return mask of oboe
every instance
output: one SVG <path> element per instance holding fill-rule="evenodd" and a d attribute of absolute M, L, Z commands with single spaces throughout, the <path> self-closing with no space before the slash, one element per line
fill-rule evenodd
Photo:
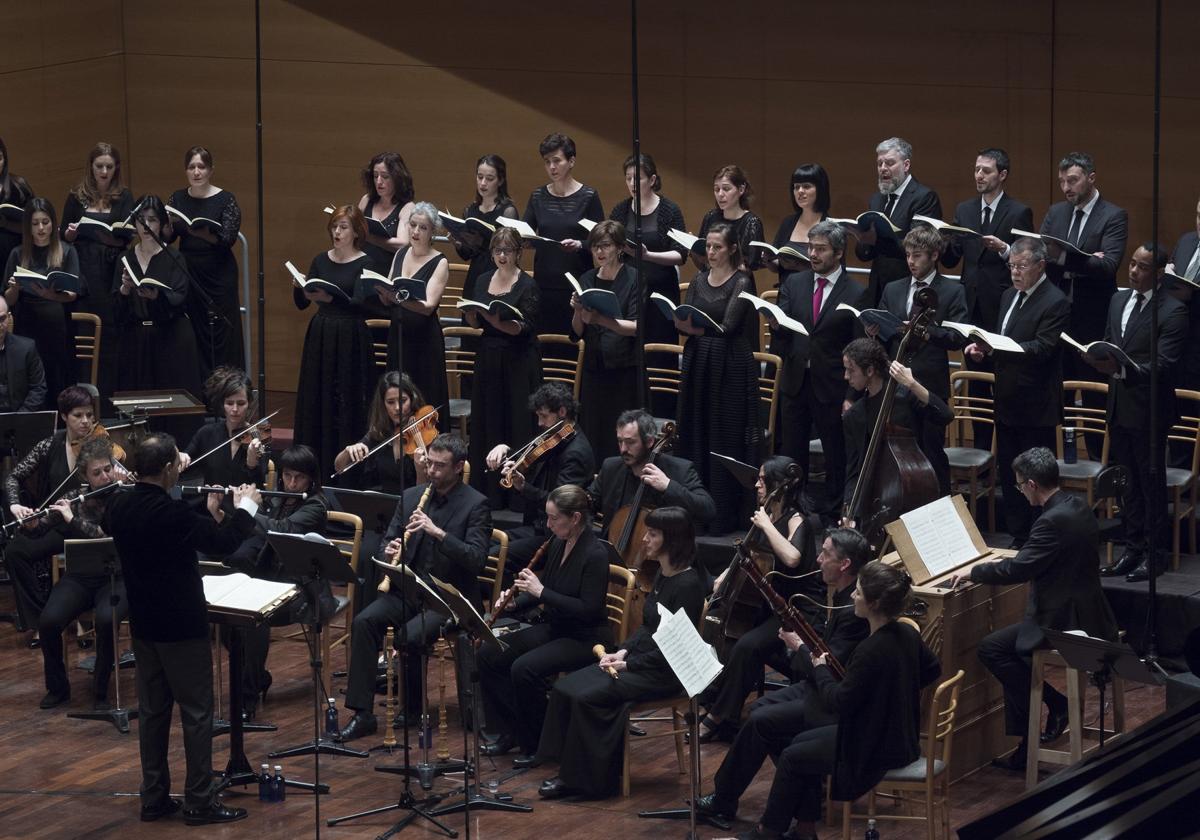
<path fill-rule="evenodd" d="M 510 602 L 516 597 L 517 589 L 515 584 L 493 605 L 491 617 L 487 620 L 487 625 L 491 630 L 507 608 Z M 552 538 L 545 541 L 538 549 L 525 568 L 531 571 L 537 571 L 543 556 L 549 545 Z M 496 574 L 502 574 L 504 570 L 498 570 Z"/>
<path fill-rule="evenodd" d="M 433 487 L 432 482 L 427 484 L 414 513 L 424 510 L 431 495 Z M 391 585 L 391 577 L 385 577 L 380 583 L 377 588 L 379 592 L 386 593 L 390 591 Z M 409 532 L 405 531 L 403 538 L 403 547 L 407 548 L 409 537 Z M 391 565 L 395 566 L 399 565 L 399 553 L 392 560 Z"/>

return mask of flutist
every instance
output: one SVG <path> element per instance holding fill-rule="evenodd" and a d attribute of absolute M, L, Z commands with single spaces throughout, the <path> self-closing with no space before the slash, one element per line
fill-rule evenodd
<path fill-rule="evenodd" d="M 403 562 L 416 574 L 427 579 L 431 575 L 455 586 L 479 608 L 477 575 L 482 571 L 491 534 L 491 515 L 485 496 L 462 483 L 462 472 L 467 453 L 465 442 L 455 434 L 441 434 L 427 446 L 428 483 L 407 489 L 385 536 L 384 558 L 396 566 Z M 351 657 L 345 705 L 355 713 L 339 734 L 341 742 L 376 733 L 378 725 L 373 709 L 377 657 L 388 625 L 397 626 L 397 644 L 402 646 L 405 661 L 402 676 L 403 707 L 391 724 L 397 727 L 417 723 L 421 708 L 421 678 L 419 650 L 437 638 L 442 619 L 437 613 L 421 609 L 418 603 L 406 603 L 395 589 L 379 596 L 355 617 L 352 628 Z"/>

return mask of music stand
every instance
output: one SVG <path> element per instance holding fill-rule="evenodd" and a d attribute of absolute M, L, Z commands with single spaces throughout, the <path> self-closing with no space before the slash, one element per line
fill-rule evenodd
<path fill-rule="evenodd" d="M 730 457 L 710 451 L 709 455 L 710 463 L 710 472 L 719 466 L 727 470 L 744 489 L 754 490 L 757 482 L 759 469 Z"/>
<path fill-rule="evenodd" d="M 364 544 L 362 552 L 363 556 L 374 557 L 402 500 L 401 496 L 373 491 L 362 491 L 345 488 L 325 487 L 326 496 L 331 500 L 333 508 L 358 516 L 364 525 Z M 367 602 L 363 600 L 370 592 L 369 586 L 376 579 L 372 576 L 364 573 L 364 580 L 360 590 L 359 609 Z M 366 532 L 375 535 L 374 543 L 368 544 L 365 540 Z"/>
<path fill-rule="evenodd" d="M 110 602 L 112 613 L 113 673 L 115 708 L 103 711 L 68 713 L 67 718 L 108 721 L 112 723 L 121 734 L 129 734 L 129 720 L 138 718 L 137 710 L 122 708 L 120 689 L 119 619 L 116 608 L 120 601 L 116 588 L 116 579 L 120 569 L 120 562 L 111 537 L 96 539 L 69 539 L 64 541 L 64 559 L 67 573 L 75 572 L 81 576 L 94 577 L 106 576 L 109 580 Z"/>

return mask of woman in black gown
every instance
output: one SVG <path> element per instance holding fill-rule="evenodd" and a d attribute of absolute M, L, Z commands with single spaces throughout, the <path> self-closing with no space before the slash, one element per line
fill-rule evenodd
<path fill-rule="evenodd" d="M 613 653 L 607 653 L 598 664 L 592 664 L 557 680 L 552 690 L 537 753 L 537 760 L 560 762 L 558 775 L 542 783 L 539 792 L 545 799 L 576 793 L 599 799 L 615 793 L 619 784 L 628 710 L 632 703 L 681 695 L 683 689 L 652 636 L 659 626 L 659 604 L 673 613 L 682 608 L 694 624 L 699 621 L 707 588 L 703 573 L 694 566 L 695 538 L 688 513 L 681 507 L 662 507 L 648 513 L 643 544 L 646 557 L 659 563 L 660 570 L 643 605 L 642 625 Z M 619 675 L 615 678 L 605 671 L 610 668 Z"/>
<path fill-rule="evenodd" d="M 809 230 L 816 224 L 828 217 L 830 202 L 830 187 L 828 174 L 819 163 L 798 165 L 791 176 L 790 198 L 794 212 L 783 219 L 771 243 L 776 248 L 788 246 L 803 254 L 807 254 Z M 767 256 L 766 263 L 778 273 L 780 284 L 786 275 L 807 268 L 807 264 L 788 257 L 775 257 Z"/>
<path fill-rule="evenodd" d="M 364 459 L 370 451 L 398 433 L 412 422 L 413 412 L 426 405 L 421 393 L 407 375 L 394 371 L 389 371 L 380 376 L 369 411 L 367 432 L 360 441 L 346 446 L 336 457 L 333 468 L 340 473 Z M 340 485 L 394 494 L 427 481 L 424 461 L 404 453 L 404 438 L 398 438 L 392 445 L 376 453 L 340 481 Z"/>
<path fill-rule="evenodd" d="M 59 232 L 64 241 L 75 244 L 78 253 L 82 280 L 86 285 L 86 292 L 81 294 L 75 310 L 95 314 L 100 318 L 103 335 L 115 335 L 115 303 L 111 286 L 119 256 L 132 237 L 132 228 L 125 234 L 112 234 L 102 227 L 81 222 L 85 219 L 109 225 L 126 222 L 135 205 L 130 191 L 122 186 L 119 150 L 107 143 L 99 142 L 90 151 L 83 178 L 65 200 Z M 114 389 L 117 367 L 117 341 L 102 341 L 100 346 L 97 384 L 102 398 L 110 396 Z"/>
<path fill-rule="evenodd" d="M 433 238 L 438 229 L 439 219 L 436 208 L 428 202 L 418 202 L 410 211 L 407 226 L 408 243 L 396 253 L 387 276 L 411 278 L 425 283 L 425 299 L 401 298 L 380 288 L 377 298 L 388 307 L 391 321 L 388 337 L 388 370 L 404 370 L 431 404 L 439 408 L 447 405 L 448 401 L 444 339 L 438 311 L 449 276 L 449 264 L 445 256 L 434 248 Z M 442 407 L 439 414 L 439 430 L 446 431 L 449 427 L 449 410 Z"/>
<path fill-rule="evenodd" d="M 253 437 L 247 443 L 233 436 L 253 422 L 256 409 L 251 380 L 245 372 L 237 368 L 221 367 L 213 371 L 204 384 L 204 393 L 212 418 L 196 432 L 181 454 L 181 473 L 190 469 L 193 461 L 214 450 L 195 467 L 203 484 L 230 486 L 246 484 L 264 485 L 269 451 L 264 441 Z"/>
<path fill-rule="evenodd" d="M 4 140 L 0 137 L 0 204 L 7 204 L 14 209 L 5 208 L 0 214 L 0 254 L 6 255 L 22 243 L 23 223 L 22 212 L 28 201 L 35 195 L 32 189 L 24 178 L 11 172 L 8 151 Z"/>
<path fill-rule="evenodd" d="M 616 319 L 584 307 L 577 294 L 572 295 L 572 338 L 584 338 L 585 348 L 580 393 L 580 422 L 587 439 L 593 442 L 598 461 L 618 454 L 613 430 L 620 412 L 644 405 L 644 382 L 639 349 L 636 338 L 640 307 L 633 270 L 620 259 L 626 244 L 626 230 L 620 222 L 609 220 L 597 224 L 587 238 L 595 267 L 578 279 L 583 289 L 598 288 L 608 289 L 616 295 L 622 317 Z"/>
<path fill-rule="evenodd" d="M 542 380 L 540 356 L 534 336 L 539 310 L 539 291 L 533 279 L 519 269 L 521 239 L 512 229 L 500 229 L 493 235 L 491 245 L 496 270 L 480 277 L 478 302 L 486 304 L 499 299 L 521 313 L 521 320 L 501 320 L 502 316 L 468 310 L 468 324 L 482 329 L 472 382 L 469 453 L 471 463 L 483 466 L 488 452 L 499 443 L 529 440 L 535 429 L 534 416 L 527 405 L 529 396 Z M 497 472 L 487 473 L 481 468 L 471 471 L 471 485 L 487 494 L 493 507 L 504 503 Z"/>
<path fill-rule="evenodd" d="M 614 206 L 609 218 L 624 225 L 630 241 L 634 233 L 633 195 L 640 190 L 641 232 L 643 247 L 643 276 L 645 280 L 647 297 L 651 293 L 660 293 L 675 303 L 679 303 L 679 266 L 685 262 L 685 252 L 667 236 L 670 228 L 687 231 L 680 206 L 661 194 L 662 184 L 653 158 L 644 152 L 641 156 L 640 178 L 635 176 L 635 157 L 629 156 L 624 163 L 625 181 L 631 196 Z M 676 344 L 678 335 L 672 322 L 655 307 L 649 307 L 645 313 L 645 342 Z M 626 250 L 631 253 L 632 241 Z"/>
<path fill-rule="evenodd" d="M 413 206 L 414 186 L 410 171 L 399 153 L 389 151 L 375 155 L 360 175 L 365 192 L 358 202 L 358 207 L 368 221 L 368 233 L 361 249 L 370 257 L 372 270 L 381 274 L 387 274 L 397 250 L 409 244 L 408 218 Z M 364 306 L 370 317 L 387 318 L 388 314 L 385 307 L 372 297 L 364 296 Z"/>
<path fill-rule="evenodd" d="M 498 155 L 488 154 L 478 159 L 476 171 L 476 200 L 463 210 L 462 219 L 475 218 L 496 227 L 499 216 L 514 219 L 520 218 L 517 208 L 508 193 L 505 160 Z M 468 229 L 458 234 L 451 233 L 450 237 L 459 256 L 470 264 L 464 282 L 462 298 L 476 300 L 478 280 L 481 276 L 495 269 L 490 250 L 491 235 Z"/>
<path fill-rule="evenodd" d="M 201 367 L 200 375 L 205 378 L 213 368 L 223 365 L 241 366 L 245 364 L 244 343 L 239 298 L 237 263 L 233 253 L 240 229 L 241 213 L 235 195 L 212 184 L 213 157 L 204 146 L 192 146 L 184 155 L 188 187 L 174 192 L 168 200 L 168 206 L 192 219 L 203 218 L 218 224 L 204 223 L 190 227 L 173 213 L 165 224 L 166 242 L 180 238 L 179 251 L 186 256 L 189 274 L 194 285 L 187 297 L 188 314 L 195 332 Z"/>
<path fill-rule="evenodd" d="M 581 240 L 586 230 L 578 224 L 582 218 L 597 222 L 604 220 L 603 208 L 597 190 L 576 180 L 573 176 L 576 154 L 575 142 L 565 134 L 555 133 L 544 138 L 538 149 L 550 181 L 532 193 L 523 218 L 540 235 L 560 244 L 537 242 L 533 273 L 541 298 L 541 313 L 534 325 L 536 334 L 568 334 L 571 317 L 570 297 L 572 290 L 564 274 L 569 271 L 577 278 L 591 268 L 591 259 Z"/>
<path fill-rule="evenodd" d="M 329 473 L 339 450 L 358 436 L 366 423 L 365 395 L 369 392 L 373 375 L 372 342 L 357 295 L 363 270 L 369 266 L 370 258 L 360 249 L 367 233 L 364 218 L 356 207 L 345 205 L 335 210 L 327 225 L 332 247 L 313 258 L 306 277 L 325 280 L 340 289 L 343 295 L 316 288 L 304 289 L 294 280 L 293 296 L 296 307 L 302 310 L 315 302 L 317 311 L 307 328 L 300 366 L 296 403 L 295 442 L 310 446 L 316 454 L 323 474 Z"/>
<path fill-rule="evenodd" d="M 739 247 L 739 262 L 735 267 L 742 268 L 751 273 L 763 265 L 763 255 L 760 249 L 749 249 L 750 241 L 762 241 L 765 235 L 762 220 L 749 209 L 753 190 L 744 171 L 737 165 L 726 165 L 717 170 L 713 178 L 713 187 L 716 206 L 708 211 L 703 218 L 698 235 L 703 241 L 716 224 L 726 223 L 733 228 L 735 239 Z M 701 270 L 707 267 L 706 260 L 693 255 L 693 263 Z M 757 338 L 752 346 L 757 347 Z M 750 291 L 755 292 L 752 283 Z"/>
<path fill-rule="evenodd" d="M 59 393 L 68 383 L 76 379 L 72 335 L 67 306 L 78 298 L 74 292 L 56 291 L 35 282 L 30 290 L 20 286 L 13 276 L 18 266 L 44 275 L 54 270 L 80 276 L 79 259 L 74 247 L 60 240 L 53 205 L 44 198 L 34 197 L 26 204 L 23 223 L 24 235 L 8 254 L 3 277 L 7 279 L 4 295 L 14 316 L 14 333 L 33 339 L 44 366 L 48 395 Z"/>
<path fill-rule="evenodd" d="M 742 265 L 741 249 L 732 225 L 718 222 L 706 235 L 706 255 L 709 268 L 696 274 L 689 287 L 686 302 L 700 309 L 722 328 L 721 334 L 707 335 L 689 321 L 676 319 L 677 330 L 690 336 L 683 353 L 677 419 L 679 423 L 679 456 L 691 460 L 716 503 L 717 515 L 712 526 L 715 533 L 729 533 L 745 520 L 741 511 L 747 495 L 727 469 L 711 469 L 709 452 L 716 452 L 749 464 L 756 462 L 761 438 L 757 373 L 750 339 L 758 334 L 757 316 L 751 305 L 738 297 L 744 291 L 754 292 L 752 276 L 738 266 Z"/>
<path fill-rule="evenodd" d="M 139 199 L 135 222 L 138 236 L 133 246 L 124 253 L 114 272 L 113 286 L 119 362 L 117 385 L 120 390 L 145 390 L 165 388 L 183 388 L 192 393 L 199 393 L 201 384 L 196 338 L 186 310 L 189 297 L 188 268 L 181 255 L 170 252 L 159 243 L 166 213 L 159 196 L 147 195 Z M 167 287 L 147 283 L 136 287 L 134 280 L 152 279 Z"/>

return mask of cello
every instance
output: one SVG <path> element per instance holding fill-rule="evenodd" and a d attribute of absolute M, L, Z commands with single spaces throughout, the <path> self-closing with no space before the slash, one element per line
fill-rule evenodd
<path fill-rule="evenodd" d="M 881 549 L 885 535 L 884 526 L 904 513 L 935 500 L 940 492 L 938 481 L 932 466 L 920 448 L 912 430 L 895 425 L 891 419 L 897 385 L 894 378 L 884 371 L 885 384 L 880 405 L 853 494 L 843 511 L 843 518 L 852 521 L 874 548 Z M 917 290 L 914 299 L 914 310 L 897 350 L 896 360 L 908 367 L 936 316 L 937 296 L 931 288 Z"/>
<path fill-rule="evenodd" d="M 631 503 L 616 510 L 607 528 L 610 540 L 615 533 L 617 538 L 611 541 L 625 566 L 636 573 L 638 588 L 645 593 L 652 591 L 654 578 L 658 568 L 657 563 L 646 563 L 643 554 L 643 538 L 645 531 L 645 517 L 647 512 L 644 508 L 645 483 L 639 480 L 639 485 Z M 673 445 L 676 432 L 676 423 L 668 421 L 664 425 L 661 435 L 650 450 L 646 463 L 652 463 L 658 454 Z"/>

